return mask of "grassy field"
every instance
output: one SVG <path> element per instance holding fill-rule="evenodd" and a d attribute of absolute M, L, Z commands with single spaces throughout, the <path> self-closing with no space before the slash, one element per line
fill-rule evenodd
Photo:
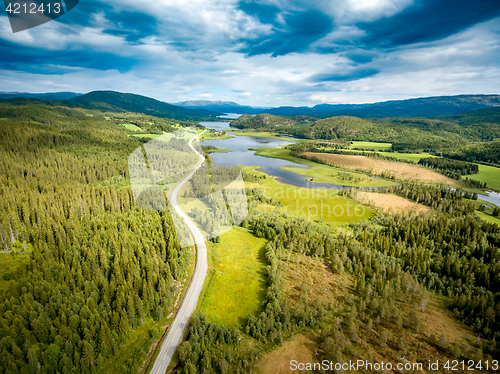
<path fill-rule="evenodd" d="M 221 140 L 225 139 L 234 138 L 234 136 L 230 135 L 227 131 L 225 134 L 221 134 L 213 133 L 207 131 L 207 132 L 204 133 L 201 138 L 200 141 L 211 140 Z"/>
<path fill-rule="evenodd" d="M 358 192 L 356 199 L 365 204 L 372 206 L 385 212 L 406 213 L 414 212 L 416 213 L 429 211 L 430 209 L 423 205 L 414 202 L 408 199 L 392 194 L 372 192 Z"/>
<path fill-rule="evenodd" d="M 244 327 L 245 320 L 248 314 L 259 312 L 260 304 L 263 299 L 266 285 L 264 271 L 266 263 L 264 256 L 264 247 L 267 240 L 255 237 L 243 228 L 235 228 L 221 236 L 220 243 L 213 245 L 211 250 L 212 262 L 204 289 L 206 290 L 199 303 L 199 311 L 207 315 L 212 321 L 234 327 Z"/>
<path fill-rule="evenodd" d="M 359 141 L 352 141 L 353 144 L 352 144 L 351 148 L 371 149 L 375 149 L 376 151 L 381 150 L 387 150 L 392 148 L 392 143 L 381 143 L 377 142 Z"/>
<path fill-rule="evenodd" d="M 155 134 L 145 133 L 142 133 L 138 134 L 132 134 L 128 136 L 131 136 L 139 138 L 149 138 L 153 139 L 162 135 L 163 134 Z"/>
<path fill-rule="evenodd" d="M 404 160 L 415 161 L 413 162 L 418 163 L 419 160 L 423 158 L 433 157 L 437 157 L 438 156 L 434 156 L 427 153 L 413 153 L 415 154 L 409 153 L 408 153 L 386 152 L 377 152 L 380 154 L 388 157 L 392 157 Z"/>
<path fill-rule="evenodd" d="M 319 153 L 305 152 L 304 154 L 309 157 L 316 157 L 321 159 L 336 166 L 352 170 L 361 170 L 367 173 L 380 175 L 385 174 L 390 175 L 399 180 L 416 181 L 425 183 L 444 184 L 454 186 L 458 185 L 456 181 L 441 174 L 437 173 L 422 166 L 385 160 L 380 160 L 365 156 L 333 154 L 323 154 Z"/>
<path fill-rule="evenodd" d="M 488 188 L 498 191 L 500 191 L 500 168 L 478 164 L 479 168 L 479 173 L 468 176 L 471 179 L 477 180 L 487 184 Z"/>
<path fill-rule="evenodd" d="M 0 253 L 0 289 L 5 289 L 9 287 L 13 283 L 12 280 L 14 279 L 16 270 L 20 265 L 29 261 L 30 253 L 12 253 L 6 254 Z M 31 243 L 29 248 L 32 248 Z"/>
<path fill-rule="evenodd" d="M 140 127 L 137 126 L 133 124 L 129 123 L 123 123 L 122 126 L 123 126 L 129 130 L 132 131 L 139 131 L 141 130 Z"/>
<path fill-rule="evenodd" d="M 255 154 L 259 156 L 284 159 L 292 162 L 309 166 L 308 169 L 297 167 L 284 167 L 281 169 L 312 177 L 312 182 L 361 187 L 381 187 L 394 185 L 394 182 L 375 178 L 371 178 L 364 174 L 360 173 L 351 173 L 347 172 L 354 180 L 347 180 L 344 178 L 346 173 L 330 166 L 318 163 L 308 160 L 290 155 L 290 151 L 284 148 L 259 148 Z M 355 180 L 361 178 L 361 180 Z"/>
<path fill-rule="evenodd" d="M 500 225 L 500 219 L 492 216 L 490 215 L 476 210 L 476 214 L 483 220 L 490 223 L 495 223 L 499 225 Z"/>
<path fill-rule="evenodd" d="M 297 167 L 282 167 L 283 170 L 292 172 L 312 177 L 312 178 L 308 180 L 314 183 L 327 183 L 337 185 L 341 185 L 359 187 L 383 187 L 395 185 L 396 183 L 392 181 L 371 177 L 363 173 L 351 172 L 346 172 L 330 166 L 311 162 L 310 169 L 305 169 Z"/>
<path fill-rule="evenodd" d="M 272 177 L 268 177 L 259 183 L 255 183 L 245 182 L 246 187 L 262 189 L 265 198 L 272 198 L 276 201 L 281 202 L 282 206 L 278 206 L 266 204 L 261 204 L 257 206 L 262 212 L 267 213 L 275 212 L 290 215 L 288 216 L 303 218 L 312 221 L 318 221 L 322 218 L 326 223 L 339 224 L 351 222 L 356 222 L 365 219 L 370 219 L 375 215 L 375 211 L 370 207 L 361 204 L 352 199 L 340 196 L 338 190 L 319 188 L 302 188 L 289 185 L 281 182 Z M 245 171 L 249 173 L 253 172 L 260 175 L 265 174 L 252 167 L 244 167 Z"/>
<path fill-rule="evenodd" d="M 270 373 L 277 374 L 302 373 L 313 373 L 310 371 L 292 371 L 290 368 L 290 361 L 293 360 L 306 363 L 308 362 L 312 363 L 317 361 L 317 357 L 315 355 L 315 351 L 318 346 L 318 342 L 317 335 L 313 333 L 309 333 L 305 334 L 297 334 L 280 346 L 271 352 L 264 355 L 257 363 L 255 367 L 255 372 L 259 374 L 266 374 Z"/>
<path fill-rule="evenodd" d="M 282 140 L 287 140 L 283 136 L 279 136 L 279 134 L 268 132 L 261 132 L 250 130 L 236 130 L 230 129 L 227 131 L 229 131 L 235 135 L 240 136 L 249 136 L 266 138 Z M 295 139 L 298 140 L 302 140 L 300 139 Z"/>

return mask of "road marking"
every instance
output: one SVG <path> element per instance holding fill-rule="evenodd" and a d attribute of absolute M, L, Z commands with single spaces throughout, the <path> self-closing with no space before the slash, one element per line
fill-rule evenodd
<path fill-rule="evenodd" d="M 163 358 L 162 360 L 163 362 L 165 358 L 171 346 L 171 345 L 175 339 L 175 338 L 177 334 L 178 330 L 176 330 L 176 331 L 173 338 L 171 340 Z M 179 323 L 179 327 L 180 329 L 180 325 Z"/>

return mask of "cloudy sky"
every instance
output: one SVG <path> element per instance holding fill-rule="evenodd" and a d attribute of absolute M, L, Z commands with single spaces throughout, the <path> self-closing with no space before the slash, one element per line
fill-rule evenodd
<path fill-rule="evenodd" d="M 69 91 L 78 92 L 107 89 L 141 94 L 169 102 L 197 99 L 233 101 L 254 106 L 311 105 L 322 103 L 358 103 L 427 96 L 484 93 L 500 93 L 500 0 L 253 0 L 249 1 L 223 0 L 80 0 L 79 4 L 67 14 L 53 21 L 29 30 L 13 34 L 4 8 L 0 16 L 0 91 L 45 92 Z"/>

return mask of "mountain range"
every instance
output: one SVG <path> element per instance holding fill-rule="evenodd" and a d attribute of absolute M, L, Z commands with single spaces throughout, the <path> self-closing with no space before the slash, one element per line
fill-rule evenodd
<path fill-rule="evenodd" d="M 171 104 L 141 95 L 111 91 L 93 91 L 86 94 L 81 94 L 70 92 L 48 93 L 22 93 L 0 92 L 0 100 L 7 100 L 15 105 L 24 103 L 28 100 L 47 105 L 63 105 L 108 111 L 122 112 L 126 111 L 182 120 L 200 120 L 214 118 L 224 113 L 257 114 L 266 113 L 276 115 L 307 115 L 318 118 L 325 118 L 344 115 L 366 118 L 432 116 L 462 113 L 495 107 L 500 107 L 500 95 L 466 95 L 429 97 L 362 104 L 319 104 L 312 107 L 303 106 L 299 107 L 285 106 L 274 108 L 251 107 L 228 101 L 217 101 L 199 100 L 185 101 Z"/>

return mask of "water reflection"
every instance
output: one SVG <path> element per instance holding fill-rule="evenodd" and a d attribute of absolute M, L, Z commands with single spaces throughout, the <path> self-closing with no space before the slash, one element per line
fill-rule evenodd
<path fill-rule="evenodd" d="M 281 169 L 281 167 L 286 166 L 305 168 L 309 168 L 308 166 L 281 159 L 264 157 L 255 155 L 255 151 L 249 150 L 260 148 L 280 148 L 281 145 L 293 144 L 294 142 L 290 141 L 264 138 L 263 137 L 235 136 L 234 138 L 221 140 L 209 140 L 202 143 L 204 145 L 212 145 L 218 148 L 230 150 L 230 153 L 212 153 L 211 156 L 216 164 L 228 164 L 250 166 L 258 166 L 262 168 L 261 170 L 270 175 L 285 183 L 299 187 L 312 188 L 318 188 L 341 189 L 342 186 L 330 184 L 312 183 L 306 180 L 307 176 L 287 171 Z"/>

